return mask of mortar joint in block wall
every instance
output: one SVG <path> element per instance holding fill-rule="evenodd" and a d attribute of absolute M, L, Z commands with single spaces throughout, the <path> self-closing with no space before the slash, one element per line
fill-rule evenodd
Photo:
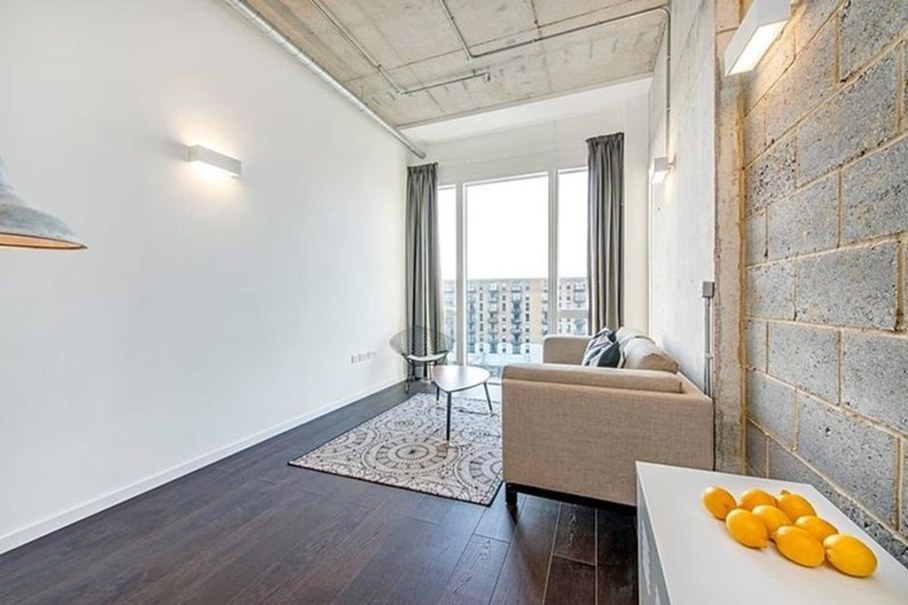
<path fill-rule="evenodd" d="M 908 254 L 908 243 L 905 242 L 908 237 L 905 233 L 902 233 L 899 240 L 899 247 L 897 255 L 898 279 L 897 305 L 896 318 L 896 332 L 906 333 L 905 314 L 906 295 L 905 291 L 908 286 L 906 283 L 906 273 L 908 261 L 905 254 Z"/>

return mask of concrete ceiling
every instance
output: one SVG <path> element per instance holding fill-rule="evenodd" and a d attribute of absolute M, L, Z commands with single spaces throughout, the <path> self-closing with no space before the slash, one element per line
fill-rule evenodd
<path fill-rule="evenodd" d="M 601 21 L 665 5 L 665 0 L 246 0 L 248 4 L 389 122 L 402 127 L 464 115 L 525 101 L 564 94 L 651 72 L 665 22 L 665 15 L 658 11 L 614 23 L 595 25 Z M 585 26 L 591 27 L 554 37 L 550 36 Z M 509 50 L 500 50 L 522 42 L 529 43 Z M 457 29 L 445 13 L 446 3 Z M 473 58 L 463 47 L 458 28 Z"/>
<path fill-rule="evenodd" d="M 607 113 L 623 112 L 625 102 L 631 98 L 645 98 L 652 84 L 652 76 L 643 76 L 632 80 L 550 98 L 525 102 L 520 104 L 404 128 L 401 132 L 418 146 L 430 145 L 541 124 L 550 124 L 561 120 Z"/>

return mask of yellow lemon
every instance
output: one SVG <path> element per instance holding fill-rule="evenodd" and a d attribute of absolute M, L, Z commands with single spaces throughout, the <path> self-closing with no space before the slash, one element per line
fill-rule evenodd
<path fill-rule="evenodd" d="M 706 489 L 703 494 L 702 499 L 704 505 L 711 514 L 717 519 L 724 520 L 729 512 L 736 508 L 737 504 L 734 498 L 728 491 L 720 487 L 714 486 Z"/>
<path fill-rule="evenodd" d="M 790 518 L 781 510 L 775 506 L 765 505 L 759 505 L 754 508 L 752 512 L 756 515 L 765 526 L 770 537 L 778 529 L 783 526 L 792 525 Z"/>
<path fill-rule="evenodd" d="M 806 515 L 817 515 L 811 503 L 802 496 L 798 494 L 791 493 L 786 490 L 782 490 L 778 502 L 778 507 L 787 514 L 789 518 L 795 521 L 799 518 Z"/>
<path fill-rule="evenodd" d="M 822 543 L 811 533 L 796 526 L 783 526 L 776 531 L 773 537 L 779 552 L 794 562 L 807 567 L 816 567 L 822 564 L 825 558 L 825 553 Z"/>
<path fill-rule="evenodd" d="M 738 508 L 732 511 L 728 514 L 725 520 L 726 526 L 729 532 L 737 541 L 746 546 L 753 548 L 766 548 L 768 540 L 768 534 L 765 525 L 750 511 Z"/>
<path fill-rule="evenodd" d="M 770 494 L 762 490 L 756 488 L 752 488 L 743 492 L 740 497 L 740 507 L 747 510 L 753 510 L 756 506 L 765 505 L 776 506 L 776 499 Z"/>
<path fill-rule="evenodd" d="M 795 525 L 813 534 L 821 542 L 830 536 L 838 533 L 837 528 L 827 521 L 814 515 L 804 515 L 796 520 Z"/>
<path fill-rule="evenodd" d="M 834 567 L 845 574 L 857 577 L 866 577 L 873 574 L 877 566 L 877 559 L 871 549 L 858 539 L 852 536 L 836 534 L 826 538 L 823 543 L 827 558 Z"/>

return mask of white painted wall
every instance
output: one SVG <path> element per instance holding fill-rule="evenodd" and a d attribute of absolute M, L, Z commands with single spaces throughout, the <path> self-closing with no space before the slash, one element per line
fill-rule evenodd
<path fill-rule="evenodd" d="M 665 143 L 665 43 L 657 56 L 650 101 L 651 147 L 652 157 L 666 155 L 673 166 L 664 184 L 653 187 L 651 205 L 651 269 L 650 314 L 652 335 L 679 360 L 682 372 L 703 387 L 704 342 L 703 303 L 701 296 L 701 282 L 715 280 L 714 244 L 715 238 L 715 2 L 711 0 L 690 0 L 672 4 L 671 112 L 667 154 Z"/>
<path fill-rule="evenodd" d="M 625 323 L 645 331 L 648 327 L 648 288 L 647 229 L 649 133 L 647 105 L 650 84 L 647 78 L 622 87 L 622 94 L 607 106 L 600 106 L 596 113 L 549 120 L 538 123 L 507 128 L 463 138 L 435 141 L 420 139 L 429 157 L 423 160 L 410 159 L 413 164 L 434 161 L 439 162 L 439 181 L 441 185 L 568 168 L 587 166 L 587 138 L 617 132 L 625 132 L 625 222 L 626 252 L 624 261 L 626 298 L 625 305 Z M 435 134 L 427 126 L 410 131 L 427 137 Z M 497 122 L 502 123 L 508 119 L 503 114 Z M 440 132 L 449 130 L 433 127 Z"/>
<path fill-rule="evenodd" d="M 0 250 L 0 552 L 231 451 L 403 378 L 402 369 L 387 347 L 386 338 L 403 324 L 403 248 L 405 156 L 401 146 L 216 0 L 159 0 L 139 2 L 108 0 L 2 0 L 0 27 L 0 154 L 7 160 L 17 190 L 34 205 L 64 217 L 91 247 L 83 253 Z M 200 142 L 242 159 L 243 179 L 208 179 L 183 160 L 185 144 Z M 377 351 L 373 361 L 350 365 L 351 352 Z"/>

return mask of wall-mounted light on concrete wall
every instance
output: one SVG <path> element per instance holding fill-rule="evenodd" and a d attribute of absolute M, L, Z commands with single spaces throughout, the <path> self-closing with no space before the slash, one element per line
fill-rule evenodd
<path fill-rule="evenodd" d="M 188 161 L 216 169 L 221 172 L 225 173 L 237 178 L 241 175 L 242 165 L 241 161 L 237 159 L 217 152 L 200 145 L 188 146 Z"/>
<path fill-rule="evenodd" d="M 666 179 L 671 167 L 667 157 L 657 157 L 652 160 L 649 172 L 650 180 L 652 184 L 660 184 Z"/>
<path fill-rule="evenodd" d="M 742 73 L 754 69 L 780 33 L 790 17 L 790 0 L 753 0 L 753 1 L 725 52 L 725 76 Z"/>

